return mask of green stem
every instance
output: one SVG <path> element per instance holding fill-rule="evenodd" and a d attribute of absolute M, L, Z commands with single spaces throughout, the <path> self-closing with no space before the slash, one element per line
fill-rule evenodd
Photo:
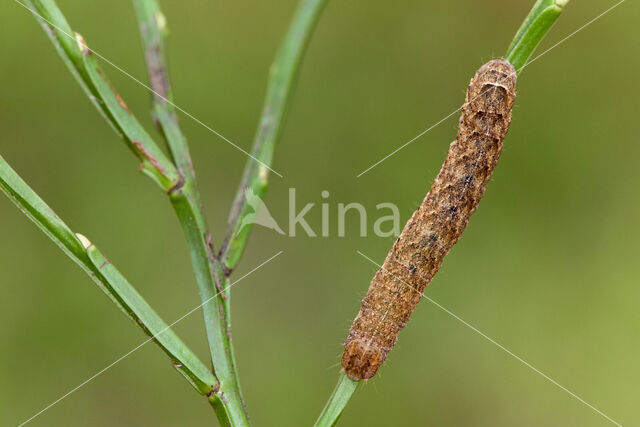
<path fill-rule="evenodd" d="M 217 294 L 225 277 L 213 256 L 213 249 L 202 210 L 186 142 L 178 127 L 176 117 L 167 101 L 170 91 L 167 78 L 161 83 L 152 77 L 155 92 L 154 109 L 159 124 L 168 142 L 175 165 L 166 156 L 135 118 L 115 91 L 98 65 L 97 55 L 88 48 L 83 38 L 74 33 L 53 0 L 32 0 L 29 4 L 32 11 L 40 22 L 63 59 L 96 106 L 108 121 L 122 136 L 142 162 L 141 169 L 155 181 L 168 193 L 185 233 L 203 304 L 203 309 L 214 369 L 220 383 L 220 393 L 225 395 L 224 409 L 216 413 L 223 424 L 248 425 L 236 375 L 228 328 L 227 303 L 224 296 Z M 161 45 L 157 45 L 156 53 L 147 56 L 155 76 L 160 70 L 166 78 L 166 68 Z M 150 33 L 143 34 L 143 40 L 157 43 L 159 39 L 154 31 L 160 31 L 158 15 L 153 13 L 153 25 L 146 26 Z M 153 8 L 137 8 L 143 12 Z"/>
<path fill-rule="evenodd" d="M 537 0 L 513 39 L 506 53 L 505 57 L 514 67 L 519 72 L 526 64 L 530 56 L 558 18 L 569 0 Z"/>
<path fill-rule="evenodd" d="M 271 67 L 267 93 L 255 139 L 252 153 L 253 159 L 248 159 L 243 175 L 228 221 L 228 231 L 221 250 L 221 259 L 227 269 L 232 270 L 237 264 L 243 253 L 253 224 L 244 224 L 244 218 L 254 210 L 248 201 L 264 198 L 267 188 L 267 179 L 273 156 L 275 145 L 281 133 L 296 77 L 307 45 L 321 13 L 328 0 L 301 0 L 291 25 Z"/>
<path fill-rule="evenodd" d="M 180 128 L 173 102 L 173 95 L 170 82 L 165 50 L 165 40 L 168 33 L 164 16 L 156 0 L 133 0 L 138 18 L 149 78 L 153 92 L 153 107 L 152 114 L 158 127 L 165 137 L 172 157 L 182 177 L 182 185 L 176 187 L 170 194 L 171 201 L 184 233 L 203 304 L 203 311 L 213 368 L 220 381 L 220 388 L 226 398 L 225 413 L 217 413 L 221 423 L 235 425 L 248 425 L 248 416 L 245 409 L 239 382 L 231 337 L 230 310 L 230 294 L 227 288 L 227 279 L 221 264 L 215 257 L 211 234 L 208 229 L 187 141 Z"/>
<path fill-rule="evenodd" d="M 175 368 L 184 376 L 201 395 L 208 396 L 210 402 L 215 408 L 223 404 L 216 377 L 210 371 L 157 314 L 125 278 L 87 238 L 72 231 L 55 213 L 20 177 L 0 155 L 0 186 L 3 192 L 68 256 L 81 267 L 84 271 L 112 301 L 115 305 L 148 335 L 170 358 Z"/>
<path fill-rule="evenodd" d="M 96 55 L 90 50 L 82 37 L 78 34 L 73 32 L 54 0 L 33 0 L 27 2 L 30 10 L 39 21 L 65 63 L 90 99 L 112 127 L 124 140 L 141 162 L 141 170 L 158 184 L 164 191 L 168 192 L 181 180 L 175 165 L 166 156 L 131 113 L 122 99 L 114 89 L 97 63 Z"/>
<path fill-rule="evenodd" d="M 171 194 L 170 198 L 175 211 L 184 232 L 201 299 L 204 303 L 203 308 L 205 323 L 214 372 L 218 378 L 227 401 L 228 416 L 230 425 L 249 425 L 248 418 L 245 410 L 237 376 L 236 366 L 231 346 L 231 336 L 229 331 L 225 309 L 225 300 L 226 282 L 220 279 L 223 275 L 219 263 L 214 257 L 209 235 L 205 232 L 206 228 L 199 206 L 195 201 L 193 183 L 186 183 L 183 187 Z"/>
<path fill-rule="evenodd" d="M 153 114 L 156 125 L 163 134 L 169 146 L 174 162 L 185 177 L 196 179 L 187 142 L 179 126 L 177 117 L 173 102 L 173 94 L 170 81 L 165 50 L 165 40 L 168 34 L 167 22 L 156 0 L 134 0 L 134 4 L 137 15 L 147 68 L 148 75 L 152 90 Z"/>
<path fill-rule="evenodd" d="M 362 381 L 351 380 L 344 371 L 340 375 L 339 381 L 330 398 L 315 424 L 316 427 L 326 427 L 335 425 L 345 408 L 350 399 Z"/>

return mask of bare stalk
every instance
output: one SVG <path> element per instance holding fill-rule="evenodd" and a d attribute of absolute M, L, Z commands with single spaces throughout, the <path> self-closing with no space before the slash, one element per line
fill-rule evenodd
<path fill-rule="evenodd" d="M 207 332 L 213 368 L 221 383 L 221 389 L 228 401 L 226 418 L 225 422 L 234 425 L 249 425 L 248 417 L 241 392 L 231 338 L 230 310 L 228 284 L 224 270 L 214 253 L 213 240 L 206 221 L 187 141 L 179 127 L 178 120 L 173 104 L 173 96 L 170 82 L 165 49 L 165 41 L 168 30 L 166 20 L 156 0 L 134 0 L 144 49 L 149 79 L 153 90 L 152 100 L 153 104 L 152 114 L 158 127 L 164 135 L 173 159 L 181 175 L 182 182 L 170 195 L 170 199 L 184 232 L 191 260 L 198 284 L 201 298 L 207 308 L 204 312 Z M 225 418 L 224 414 L 218 414 L 219 418 Z"/>
<path fill-rule="evenodd" d="M 211 372 L 156 313 L 136 290 L 99 250 L 86 237 L 74 233 L 10 166 L 0 155 L 0 188 L 10 200 L 46 234 L 59 248 L 77 264 L 112 301 L 115 305 L 149 336 L 170 358 L 173 366 L 182 374 L 200 394 L 206 396 L 215 408 L 223 405 L 217 379 Z"/>
<path fill-rule="evenodd" d="M 253 224 L 243 224 L 244 218 L 253 212 L 253 208 L 247 203 L 247 193 L 263 199 L 267 189 L 269 171 L 272 163 L 274 150 L 284 124 L 294 85 L 304 53 L 320 15 L 328 0 L 301 0 L 288 32 L 279 49 L 270 71 L 267 93 L 255 138 L 252 154 L 253 158 L 248 159 L 234 202 L 228 221 L 227 235 L 221 249 L 221 260 L 227 270 L 233 270 L 241 258 Z"/>

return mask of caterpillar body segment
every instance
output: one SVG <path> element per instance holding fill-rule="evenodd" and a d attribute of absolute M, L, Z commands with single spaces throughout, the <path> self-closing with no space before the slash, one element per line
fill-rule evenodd
<path fill-rule="evenodd" d="M 483 196 L 488 182 L 501 154 L 503 141 L 510 124 L 512 110 L 516 95 L 516 70 L 507 60 L 493 60 L 482 66 L 471 80 L 461 112 L 457 138 L 451 145 L 446 159 L 429 192 L 419 208 L 407 223 L 372 281 L 349 333 L 342 358 L 342 367 L 352 380 L 368 379 L 374 376 L 395 344 L 399 332 L 406 324 L 421 298 L 424 290 L 438 271 L 446 255 L 460 237 Z"/>

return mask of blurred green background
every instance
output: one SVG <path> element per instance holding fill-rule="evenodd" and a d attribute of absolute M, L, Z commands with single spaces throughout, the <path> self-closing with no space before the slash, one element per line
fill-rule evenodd
<path fill-rule="evenodd" d="M 424 197 L 457 131 L 457 114 L 359 179 L 357 174 L 461 105 L 468 81 L 480 64 L 503 53 L 533 0 L 433 2 L 412 0 L 352 2 L 331 0 L 308 49 L 274 167 L 284 178 L 272 177 L 266 204 L 282 226 L 287 222 L 288 187 L 296 187 L 299 204 L 316 202 L 307 220 L 319 231 L 321 191 L 330 191 L 331 238 L 287 237 L 256 226 L 236 279 L 282 249 L 285 253 L 233 288 L 234 338 L 245 396 L 255 426 L 311 425 L 336 383 L 342 344 L 376 267 L 355 253 L 357 249 L 381 263 L 393 240 L 359 236 L 357 215 L 349 216 L 346 238 L 336 237 L 337 203 L 361 202 L 370 209 L 372 228 L 376 203 L 391 202 L 401 207 L 403 224 Z M 640 106 L 638 4 L 629 0 L 529 66 L 521 75 L 514 119 L 501 160 L 482 205 L 427 292 L 430 297 L 620 423 L 639 425 L 640 265 L 637 116 Z M 179 226 L 164 195 L 137 171 L 136 161 L 87 100 L 28 11 L 11 0 L 0 4 L 0 82 L 0 152 L 75 231 L 85 234 L 100 247 L 169 323 L 200 303 Z M 0 246 L 0 425 L 17 425 L 136 346 L 145 339 L 76 266 L 4 197 L 0 198 Z M 341 425 L 536 426 L 605 426 L 610 422 L 429 302 L 423 300 L 380 374 L 358 391 L 343 416 Z M 260 1 L 162 1 L 171 31 L 170 64 L 178 105 L 248 150 L 262 105 L 268 68 L 295 8 L 296 0 Z M 150 343 L 35 419 L 31 425 L 155 425 L 172 426 L 216 424 L 212 410 L 171 367 L 165 355 Z M 146 76 L 133 9 L 130 1 L 58 1 L 59 5 L 90 46 L 144 82 Z M 219 244 L 246 156 L 183 116 L 214 236 Z M 572 2 L 537 52 L 542 52 L 608 8 L 614 1 L 581 0 Z M 152 130 L 146 90 L 105 64 L 105 69 L 135 114 Z M 207 348 L 200 311 L 175 326 L 182 338 L 206 361 Z"/>

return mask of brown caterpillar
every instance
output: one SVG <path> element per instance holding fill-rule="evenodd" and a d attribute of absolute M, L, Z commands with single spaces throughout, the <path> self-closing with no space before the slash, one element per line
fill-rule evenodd
<path fill-rule="evenodd" d="M 373 278 L 360 310 L 351 327 L 342 358 L 342 367 L 352 380 L 368 379 L 374 376 L 396 342 L 398 333 L 406 324 L 421 298 L 425 289 L 439 269 L 445 256 L 462 235 L 470 217 L 476 209 L 485 192 L 487 184 L 500 156 L 504 138 L 510 125 L 512 109 L 516 95 L 516 70 L 507 60 L 493 60 L 482 66 L 471 80 L 461 112 L 457 139 L 451 145 L 446 159 L 434 183 L 422 204 L 407 223 L 385 260 L 383 265 Z"/>

